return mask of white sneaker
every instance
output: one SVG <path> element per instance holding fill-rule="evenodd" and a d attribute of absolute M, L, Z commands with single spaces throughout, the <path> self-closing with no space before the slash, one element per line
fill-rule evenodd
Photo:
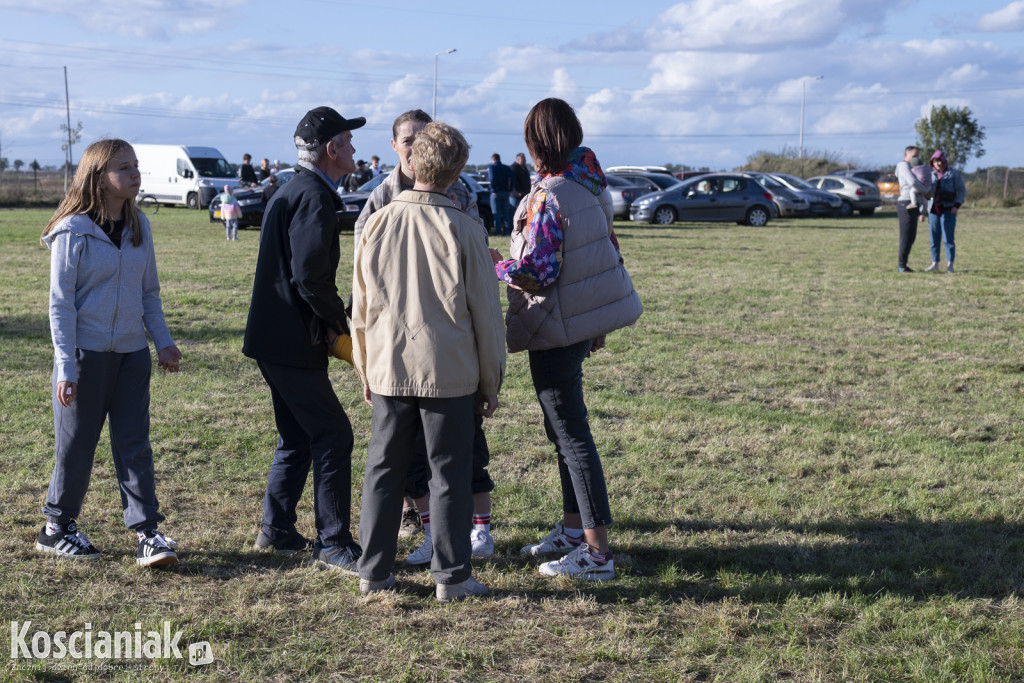
<path fill-rule="evenodd" d="M 936 271 L 938 267 L 938 263 L 936 262 L 932 262 L 930 266 L 928 266 L 925 270 L 925 272 L 929 272 Z"/>
<path fill-rule="evenodd" d="M 525 546 L 520 551 L 521 555 L 530 556 L 537 556 L 562 552 L 568 552 L 578 547 L 582 541 L 582 537 L 578 539 L 570 537 L 564 533 L 563 525 L 560 523 L 538 543 Z"/>
<path fill-rule="evenodd" d="M 394 574 L 390 574 L 386 579 L 377 581 L 360 578 L 359 585 L 360 593 L 365 596 L 373 593 L 394 590 L 396 586 L 396 580 Z"/>
<path fill-rule="evenodd" d="M 405 562 L 408 565 L 419 565 L 430 564 L 432 557 L 432 539 L 428 536 L 420 546 L 408 556 Z"/>
<path fill-rule="evenodd" d="M 585 542 L 561 559 L 541 564 L 539 568 L 540 573 L 547 576 L 556 576 L 563 575 L 593 581 L 605 581 L 615 578 L 613 561 L 610 557 L 606 562 L 600 564 L 594 561 L 589 547 Z"/>
<path fill-rule="evenodd" d="M 487 595 L 488 591 L 487 587 L 471 577 L 464 581 L 456 584 L 437 584 L 435 593 L 437 601 L 445 603 L 464 599 L 468 597 Z"/>
<path fill-rule="evenodd" d="M 494 543 L 492 535 L 483 529 L 472 529 L 470 535 L 472 552 L 470 557 L 477 558 L 484 558 L 494 556 Z"/>

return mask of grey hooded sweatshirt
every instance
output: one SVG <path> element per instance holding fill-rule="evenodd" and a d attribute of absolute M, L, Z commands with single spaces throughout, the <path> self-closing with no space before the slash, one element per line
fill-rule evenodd
<path fill-rule="evenodd" d="M 132 246 L 130 233 L 125 232 L 120 250 L 86 214 L 73 215 L 62 220 L 42 239 L 51 251 L 49 316 L 55 355 L 55 381 L 78 382 L 74 349 L 107 352 L 130 353 L 147 347 L 146 330 L 159 351 L 174 344 L 164 319 L 151 230 L 148 220 L 140 212 L 138 228 L 142 230 L 142 244 L 138 247 Z"/>

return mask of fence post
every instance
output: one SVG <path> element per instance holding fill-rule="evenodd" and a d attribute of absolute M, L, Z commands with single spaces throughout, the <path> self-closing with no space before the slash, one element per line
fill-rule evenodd
<path fill-rule="evenodd" d="M 1004 201 L 1006 200 L 1008 191 L 1008 183 L 1010 175 L 1010 169 L 1008 166 L 1007 168 L 1004 181 L 1003 197 Z"/>

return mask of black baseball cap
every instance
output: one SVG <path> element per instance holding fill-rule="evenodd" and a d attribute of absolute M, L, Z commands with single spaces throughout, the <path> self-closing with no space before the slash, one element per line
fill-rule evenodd
<path fill-rule="evenodd" d="M 299 123 L 294 135 L 304 141 L 308 147 L 315 147 L 330 140 L 342 132 L 354 130 L 364 126 L 366 122 L 364 116 L 347 120 L 331 107 L 321 106 L 308 111 Z"/>

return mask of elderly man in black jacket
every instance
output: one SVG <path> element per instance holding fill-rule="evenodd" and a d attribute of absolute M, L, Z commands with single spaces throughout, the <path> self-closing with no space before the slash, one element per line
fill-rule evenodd
<path fill-rule="evenodd" d="M 361 551 L 350 532 L 351 456 L 354 441 L 350 422 L 331 385 L 327 372 L 329 349 L 340 335 L 348 336 L 345 305 L 335 285 L 340 249 L 336 211 L 342 207 L 336 188 L 343 175 L 355 169 L 351 131 L 365 125 L 365 118 L 346 119 L 328 106 L 309 110 L 296 129 L 294 139 L 298 151 L 297 176 L 278 191 L 265 212 L 243 353 L 255 360 L 271 391 L 279 440 L 269 472 L 262 525 L 255 548 L 290 554 L 311 549 L 318 563 L 354 574 Z M 317 543 L 302 537 L 295 527 L 296 511 L 311 465 L 314 473 Z"/>

